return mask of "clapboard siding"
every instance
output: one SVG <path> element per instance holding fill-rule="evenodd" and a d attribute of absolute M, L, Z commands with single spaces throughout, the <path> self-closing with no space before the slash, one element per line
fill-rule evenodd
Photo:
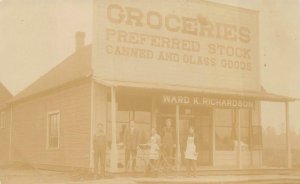
<path fill-rule="evenodd" d="M 241 151 L 241 166 L 244 168 L 250 167 L 251 165 L 251 152 L 248 150 L 244 150 L 246 151 Z"/>
<path fill-rule="evenodd" d="M 6 163 L 9 159 L 9 152 L 10 134 L 10 125 L 11 127 L 10 119 L 11 115 L 10 110 L 10 108 L 3 108 L 5 109 L 0 109 L 0 116 L 3 111 L 5 114 L 5 128 L 0 128 L 0 163 Z"/>
<path fill-rule="evenodd" d="M 252 151 L 252 166 L 256 168 L 258 168 L 262 166 L 262 151 L 260 150 L 256 150 Z"/>
<path fill-rule="evenodd" d="M 91 83 L 86 81 L 69 87 L 40 96 L 34 97 L 27 100 L 13 105 L 13 132 L 12 137 L 13 151 L 12 160 L 17 161 L 39 164 L 44 164 L 61 166 L 84 167 L 89 167 L 90 154 L 90 139 L 91 105 Z M 47 130 L 47 113 L 53 111 L 60 111 L 60 148 L 57 150 L 46 150 Z"/>
<path fill-rule="evenodd" d="M 216 151 L 214 160 L 215 166 L 236 166 L 236 164 L 237 152 L 235 151 Z"/>
<path fill-rule="evenodd" d="M 233 150 L 235 151 L 216 151 L 215 156 L 215 166 L 224 166 L 237 167 L 237 161 L 238 157 L 237 154 L 237 150 Z M 244 168 L 250 167 L 252 165 L 251 160 L 251 153 L 248 149 L 247 151 L 241 151 L 240 160 L 241 158 L 241 166 Z M 259 158 L 253 158 L 255 161 Z"/>

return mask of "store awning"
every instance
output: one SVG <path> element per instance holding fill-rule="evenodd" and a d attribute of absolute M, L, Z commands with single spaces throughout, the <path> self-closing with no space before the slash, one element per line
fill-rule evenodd
<path fill-rule="evenodd" d="M 261 91 L 241 91 L 228 89 L 218 88 L 212 88 L 214 89 L 209 88 L 189 87 L 173 85 L 159 84 L 141 83 L 135 82 L 119 81 L 115 81 L 99 79 L 95 79 L 96 82 L 105 86 L 115 87 L 121 90 L 130 89 L 137 89 L 151 91 L 158 91 L 166 93 L 170 92 L 183 93 L 189 93 L 205 95 L 210 96 L 217 96 L 237 98 L 257 100 L 263 101 L 282 102 L 294 101 L 299 99 L 286 96 L 269 93 L 261 87 Z"/>

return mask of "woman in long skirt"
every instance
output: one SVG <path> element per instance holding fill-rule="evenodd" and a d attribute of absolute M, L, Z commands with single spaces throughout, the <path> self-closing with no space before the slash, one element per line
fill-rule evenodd
<path fill-rule="evenodd" d="M 157 175 L 158 173 L 157 169 L 157 165 L 159 161 L 160 157 L 160 153 L 161 139 L 157 132 L 155 128 L 152 128 L 151 132 L 151 136 L 149 142 L 150 147 L 149 156 L 149 162 L 146 170 L 146 174 L 152 174 Z"/>
<path fill-rule="evenodd" d="M 197 150 L 197 140 L 195 135 L 194 130 L 191 126 L 189 129 L 189 132 L 186 141 L 185 155 L 187 171 L 188 176 L 196 176 L 196 163 L 198 155 Z"/>

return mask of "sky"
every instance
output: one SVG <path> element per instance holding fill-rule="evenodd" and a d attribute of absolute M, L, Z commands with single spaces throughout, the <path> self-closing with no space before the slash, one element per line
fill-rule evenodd
<path fill-rule="evenodd" d="M 0 81 L 15 95 L 36 80 L 60 62 L 74 51 L 74 36 L 77 31 L 84 31 L 86 34 L 86 44 L 92 43 L 92 0 L 0 0 Z M 261 79 L 262 86 L 269 92 L 283 95 L 296 97 L 300 99 L 300 34 L 300 7 L 297 0 L 209 0 L 217 2 L 256 10 L 260 12 L 260 49 Z M 285 120 L 284 107 L 282 104 L 264 103 L 262 107 L 262 120 L 265 126 L 273 126 L 279 130 L 282 128 Z M 290 104 L 292 128 L 300 131 L 300 117 L 296 116 L 300 113 L 300 102 Z"/>
<path fill-rule="evenodd" d="M 91 43 L 91 31 L 92 21 L 91 0 L 77 0 L 75 4 L 73 0 L 3 0 L 0 4 L 0 40 L 2 44 L 0 44 L 0 79 L 9 89 L 13 94 L 17 93 L 60 62 L 74 51 L 74 38 L 75 32 L 80 30 L 87 33 L 86 39 L 87 43 Z"/>

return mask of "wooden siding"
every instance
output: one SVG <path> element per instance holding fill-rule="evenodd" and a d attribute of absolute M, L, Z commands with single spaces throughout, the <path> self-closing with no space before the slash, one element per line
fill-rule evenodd
<path fill-rule="evenodd" d="M 5 114 L 5 128 L 0 128 L 0 164 L 3 163 L 7 163 L 5 162 L 9 161 L 9 153 L 10 135 L 10 128 L 11 124 L 10 121 L 11 115 L 10 108 L 7 108 L 0 110 L 0 117 L 2 112 L 6 113 Z"/>
<path fill-rule="evenodd" d="M 28 163 L 78 167 L 89 167 L 90 154 L 90 143 L 91 101 L 91 82 L 87 82 L 79 83 L 73 86 L 43 96 L 39 96 L 13 105 L 13 111 L 12 156 L 12 161 L 19 161 Z M 56 150 L 46 150 L 47 130 L 47 113 L 53 111 L 60 111 L 60 148 Z"/>
<path fill-rule="evenodd" d="M 223 166 L 236 167 L 237 165 L 237 160 L 236 162 L 237 156 L 237 152 L 235 151 L 217 151 L 215 152 L 215 156 L 214 160 L 215 166 Z"/>
<path fill-rule="evenodd" d="M 237 150 L 233 150 L 235 151 L 216 151 L 215 156 L 215 166 L 226 167 L 237 167 Z M 246 168 L 251 166 L 251 152 L 249 151 L 241 151 L 241 164 L 243 168 Z"/>
<path fill-rule="evenodd" d="M 252 165 L 254 168 L 258 168 L 262 167 L 262 150 L 255 150 L 253 151 L 252 152 Z"/>

